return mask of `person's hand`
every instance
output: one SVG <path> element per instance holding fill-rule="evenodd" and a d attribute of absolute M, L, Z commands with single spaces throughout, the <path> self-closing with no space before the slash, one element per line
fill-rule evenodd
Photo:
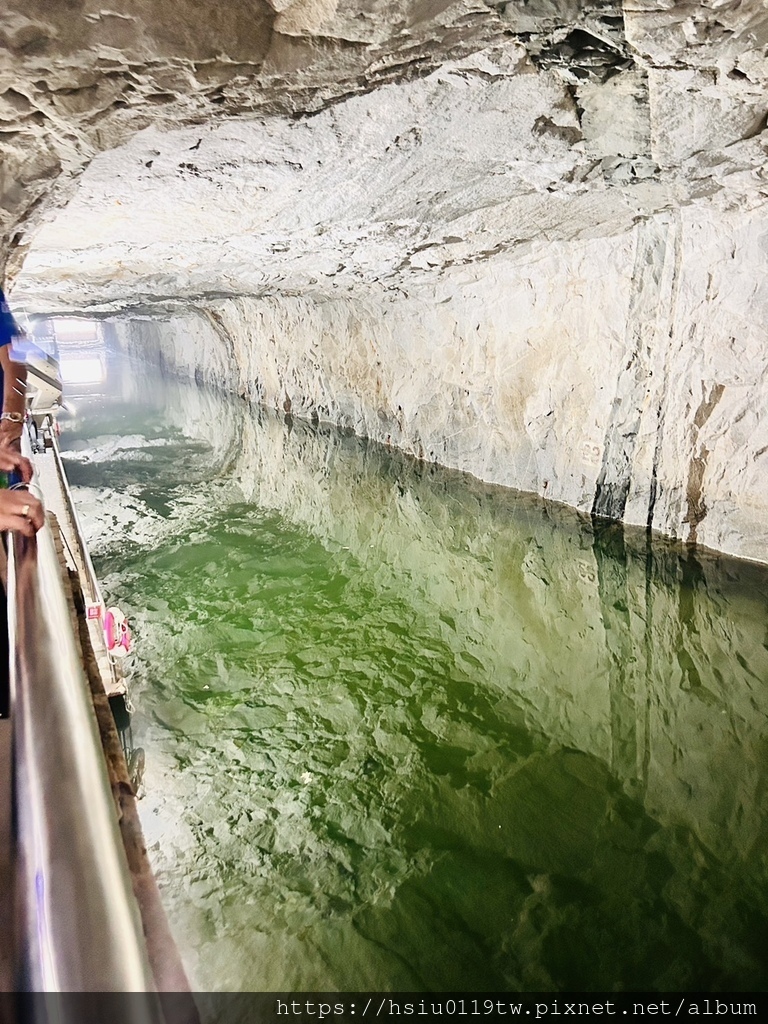
<path fill-rule="evenodd" d="M 29 483 L 32 477 L 33 469 L 31 462 L 12 447 L 0 445 L 0 471 L 11 472 L 18 471 L 24 483 Z"/>
<path fill-rule="evenodd" d="M 25 490 L 8 490 L 2 489 L 0 493 L 0 531 L 12 530 L 31 537 L 41 528 L 44 522 L 44 509 L 42 503 L 35 497 Z"/>
<path fill-rule="evenodd" d="M 18 423 L 11 420 L 0 420 L 0 448 L 11 447 L 13 451 L 19 449 L 22 430 L 22 423 Z"/>

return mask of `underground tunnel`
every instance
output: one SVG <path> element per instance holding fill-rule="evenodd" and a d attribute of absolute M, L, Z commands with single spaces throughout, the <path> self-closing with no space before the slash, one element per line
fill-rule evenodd
<path fill-rule="evenodd" d="M 762 2 L 384 0 L 225 0 L 215 7 L 122 0 L 107 11 L 89 0 L 9 2 L 0 14 L 0 275 L 15 315 L 57 341 L 69 410 L 60 418 L 62 454 L 103 588 L 127 610 L 137 640 L 129 671 L 137 734 L 147 757 L 140 811 L 151 862 L 192 986 L 201 991 L 758 991 L 766 985 L 765 750 L 768 671 L 768 348 L 765 343 L 768 15 Z"/>

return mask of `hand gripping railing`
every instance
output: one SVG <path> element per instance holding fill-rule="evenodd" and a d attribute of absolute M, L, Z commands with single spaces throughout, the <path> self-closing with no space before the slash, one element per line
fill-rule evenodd
<path fill-rule="evenodd" d="M 8 604 L 14 760 L 14 792 L 16 812 L 21 925 L 19 959 L 24 971 L 23 988 L 32 992 L 98 992 L 147 993 L 146 997 L 121 1002 L 120 1024 L 161 1024 L 162 1018 L 145 952 L 140 919 L 133 895 L 89 692 L 74 637 L 74 626 L 63 590 L 61 570 L 48 524 L 31 540 L 19 534 L 8 534 Z M 34 1020 L 68 1021 L 66 1000 L 48 1014 L 45 1001 L 33 1000 Z"/>

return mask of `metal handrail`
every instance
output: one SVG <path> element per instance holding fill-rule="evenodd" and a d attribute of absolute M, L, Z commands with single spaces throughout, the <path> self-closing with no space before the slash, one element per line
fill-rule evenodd
<path fill-rule="evenodd" d="M 46 523 L 34 539 L 12 533 L 8 547 L 8 605 L 14 761 L 14 787 L 21 901 L 21 955 L 27 990 L 45 992 L 147 992 L 146 998 L 123 1003 L 126 1024 L 161 1024 L 162 1016 L 146 955 L 138 910 L 135 902 L 88 687 L 74 638 L 74 626 L 63 590 L 60 567 L 50 529 Z"/>
<path fill-rule="evenodd" d="M 85 588 L 92 603 L 104 604 L 102 592 L 88 548 L 84 540 L 84 532 L 77 511 L 64 467 L 58 442 L 55 433 L 51 430 L 51 450 L 55 461 L 57 473 L 67 510 L 71 520 L 78 549 L 86 574 L 86 580 L 80 582 L 87 584 Z"/>
<path fill-rule="evenodd" d="M 54 459 L 60 488 L 72 527 L 74 542 L 77 547 L 85 575 L 80 581 L 89 601 L 93 604 L 100 606 L 102 615 L 105 608 L 105 602 L 88 547 L 85 541 L 83 528 L 74 501 L 55 432 L 51 430 L 51 449 Z M 117 692 L 120 682 L 126 685 L 119 673 L 113 660 L 110 656 L 108 663 L 113 686 Z M 126 688 L 125 693 L 126 705 L 129 711 L 133 710 Z"/>

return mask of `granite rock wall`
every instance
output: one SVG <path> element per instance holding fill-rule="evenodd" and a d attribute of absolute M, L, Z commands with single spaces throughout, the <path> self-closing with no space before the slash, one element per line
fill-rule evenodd
<path fill-rule="evenodd" d="M 745 323 L 740 311 L 762 287 L 766 256 L 759 253 L 760 219 L 737 212 L 714 223 L 704 216 L 661 214 L 616 237 L 555 244 L 521 267 L 503 260 L 407 297 L 370 291 L 366 299 L 289 297 L 227 299 L 164 321 L 123 321 L 119 330 L 145 353 L 157 348 L 178 372 L 222 386 L 284 413 L 337 424 L 430 461 L 468 471 L 481 479 L 535 492 L 569 505 L 740 556 L 765 561 L 768 550 L 768 427 L 765 387 L 768 357 L 760 326 Z M 686 259 L 686 250 L 708 260 Z"/>
<path fill-rule="evenodd" d="M 9 2 L 0 16 L 0 249 L 17 309 L 139 318 L 129 330 L 190 371 L 292 414 L 336 422 L 424 458 L 592 511 L 746 557 L 768 561 L 768 389 L 766 371 L 766 149 L 768 12 L 762 0 L 691 2 L 536 0 L 524 3 L 325 0 L 228 1 L 204 12 L 192 2 L 176 6 L 172 23 L 157 4 L 127 0 L 107 12 L 87 0 Z"/>

